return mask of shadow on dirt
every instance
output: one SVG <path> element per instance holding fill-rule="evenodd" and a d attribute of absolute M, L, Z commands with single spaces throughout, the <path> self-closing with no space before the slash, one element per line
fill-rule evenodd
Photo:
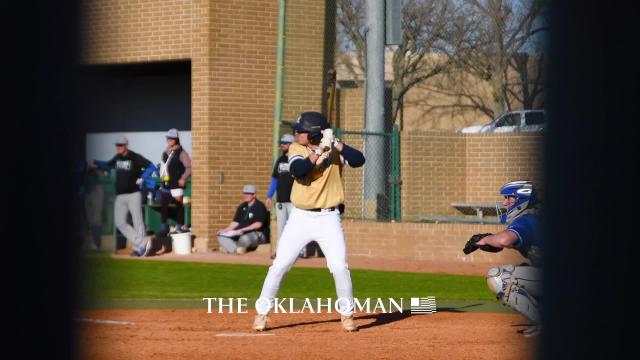
<path fill-rule="evenodd" d="M 358 330 L 363 330 L 392 323 L 398 321 L 414 316 L 418 316 L 431 315 L 429 314 L 411 314 L 411 311 L 408 309 L 403 312 L 380 313 L 370 314 L 356 315 L 355 319 L 358 326 Z M 328 320 L 309 321 L 289 324 L 270 328 L 272 330 L 301 326 L 325 323 L 333 323 L 331 322 L 339 323 L 340 319 L 337 318 Z M 442 312 L 463 313 L 468 311 L 466 309 L 482 306 L 482 302 L 476 304 L 472 304 L 456 307 L 446 307 L 438 308 L 436 312 Z M 372 322 L 360 325 L 359 322 L 364 320 L 373 320 Z"/>

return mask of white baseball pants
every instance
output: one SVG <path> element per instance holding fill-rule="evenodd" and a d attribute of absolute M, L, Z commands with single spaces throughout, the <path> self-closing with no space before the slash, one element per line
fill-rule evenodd
<path fill-rule="evenodd" d="M 311 212 L 293 207 L 291 213 L 278 242 L 276 251 L 277 255 L 265 279 L 260 298 L 268 300 L 269 306 L 257 306 L 256 310 L 260 314 L 266 314 L 274 307 L 274 300 L 278 293 L 282 280 L 296 261 L 301 250 L 305 246 L 314 239 L 319 245 L 325 256 L 328 267 L 334 278 L 338 298 L 333 300 L 339 300 L 341 306 L 340 313 L 346 316 L 352 315 L 354 307 L 352 285 L 350 274 L 347 263 L 345 239 L 338 210 L 327 212 Z"/>

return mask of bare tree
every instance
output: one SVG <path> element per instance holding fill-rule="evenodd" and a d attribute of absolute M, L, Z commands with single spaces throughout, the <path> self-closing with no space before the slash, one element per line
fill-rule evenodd
<path fill-rule="evenodd" d="M 544 102 L 543 96 L 544 94 L 544 75 L 546 58 L 544 53 L 536 54 L 531 54 L 522 52 L 514 55 L 510 61 L 509 65 L 516 73 L 515 78 L 507 83 L 507 89 L 509 96 L 521 104 L 524 109 L 532 109 L 543 106 Z"/>
<path fill-rule="evenodd" d="M 529 108 L 533 107 L 536 99 L 543 91 L 543 74 L 544 54 L 536 52 L 531 45 L 536 23 L 542 15 L 544 0 L 520 0 L 516 1 L 498 0 L 464 0 L 464 11 L 472 29 L 473 35 L 467 38 L 469 42 L 465 43 L 465 48 L 457 60 L 458 69 L 488 83 L 491 91 L 490 103 L 480 101 L 476 104 L 478 109 L 492 118 L 512 108 L 514 101 L 518 102 Z M 470 93 L 470 88 L 460 87 L 456 92 L 461 96 L 468 99 L 477 98 L 476 94 Z"/>
<path fill-rule="evenodd" d="M 458 57 L 458 50 L 465 40 L 468 24 L 459 20 L 459 15 L 453 0 L 404 0 L 402 6 L 402 40 L 394 52 L 392 62 L 393 75 L 392 84 L 392 118 L 394 123 L 402 125 L 401 111 L 403 107 L 403 100 L 408 91 L 417 85 L 437 75 L 445 72 L 452 67 Z M 357 64 L 349 59 L 342 64 L 355 76 L 365 73 L 366 61 L 364 14 L 364 0 L 338 0 L 338 18 L 339 52 L 353 51 L 356 55 Z"/>
<path fill-rule="evenodd" d="M 430 104 L 427 96 L 422 98 L 423 108 L 451 112 L 479 111 L 491 119 L 498 115 L 515 107 L 534 108 L 543 104 L 545 60 L 544 46 L 538 45 L 535 33 L 546 28 L 540 25 L 546 0 L 404 0 L 402 6 L 402 42 L 394 51 L 392 61 L 393 77 L 391 83 L 393 97 L 392 106 L 392 118 L 395 123 L 402 125 L 402 113 L 405 95 L 417 85 L 451 99 L 451 103 Z M 337 60 L 357 79 L 364 74 L 366 63 L 364 12 L 365 0 L 337 0 L 338 28 L 338 54 L 353 53 L 355 57 Z"/>
<path fill-rule="evenodd" d="M 344 58 L 338 58 L 337 62 L 341 63 L 351 74 L 356 79 L 364 73 L 366 61 L 366 48 L 364 19 L 365 11 L 365 0 L 337 0 L 337 14 L 338 36 L 337 42 L 338 48 L 337 55 Z M 355 54 L 356 58 L 354 62 L 347 54 Z"/>

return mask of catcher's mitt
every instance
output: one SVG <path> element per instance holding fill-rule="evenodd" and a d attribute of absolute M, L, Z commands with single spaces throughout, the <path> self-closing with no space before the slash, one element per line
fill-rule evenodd
<path fill-rule="evenodd" d="M 491 233 L 484 233 L 482 234 L 476 234 L 471 237 L 467 242 L 463 250 L 464 254 L 469 254 L 478 249 L 489 252 L 498 252 L 502 250 L 502 248 L 498 248 L 490 245 L 481 245 L 479 246 L 475 244 L 483 238 L 487 236 L 492 235 Z"/>

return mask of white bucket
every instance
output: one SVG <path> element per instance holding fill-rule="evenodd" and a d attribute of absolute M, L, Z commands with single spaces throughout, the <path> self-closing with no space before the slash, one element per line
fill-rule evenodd
<path fill-rule="evenodd" d="M 170 234 L 172 241 L 172 248 L 174 253 L 178 255 L 186 255 L 190 254 L 192 249 L 191 244 L 191 232 L 184 233 L 180 233 Z"/>

